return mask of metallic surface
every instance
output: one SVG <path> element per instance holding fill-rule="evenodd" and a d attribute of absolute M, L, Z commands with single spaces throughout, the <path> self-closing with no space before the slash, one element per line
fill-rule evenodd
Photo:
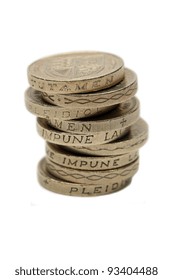
<path fill-rule="evenodd" d="M 86 184 L 96 184 L 101 183 L 106 184 L 110 182 L 115 182 L 115 180 L 120 180 L 125 179 L 131 177 L 137 172 L 139 165 L 139 161 L 138 159 L 131 163 L 125 166 L 108 170 L 91 170 L 93 171 L 87 170 L 81 170 L 69 168 L 60 165 L 53 162 L 48 158 L 46 158 L 47 168 L 48 172 L 50 173 L 56 177 L 70 182 Z"/>
<path fill-rule="evenodd" d="M 44 99 L 48 102 L 52 104 L 57 105 L 64 107 L 71 108 L 79 107 L 84 108 L 91 108 L 108 106 L 121 103 L 131 98 L 136 94 L 138 85 L 137 84 L 137 77 L 135 73 L 131 70 L 125 68 L 125 74 L 124 79 L 117 84 L 109 88 L 96 92 L 92 92 L 80 94 L 81 93 L 75 94 L 69 94 L 63 95 L 61 94 L 51 93 L 51 95 L 46 93 L 47 92 L 42 92 L 42 95 Z"/>
<path fill-rule="evenodd" d="M 131 178 L 124 179 L 120 180 L 115 179 L 113 183 L 101 184 L 100 183 L 96 185 L 94 184 L 81 184 L 68 182 L 57 178 L 52 175 L 47 171 L 45 158 L 39 162 L 37 172 L 38 180 L 41 186 L 49 190 L 60 194 L 74 196 L 80 196 L 84 197 L 95 196 L 103 195 L 113 193 L 122 189 L 123 189 L 131 183 Z"/>
<path fill-rule="evenodd" d="M 46 92 L 51 95 L 54 92 L 63 94 L 74 93 L 79 93 L 96 91 L 101 89 L 110 87 L 116 84 L 122 80 L 124 76 L 123 60 L 117 56 L 108 53 L 96 52 L 77 52 L 75 53 L 69 53 L 47 57 L 34 62 L 28 68 L 28 79 L 30 86 L 37 90 L 44 92 Z"/>
<path fill-rule="evenodd" d="M 111 193 L 120 190 L 129 185 L 139 166 L 139 149 L 146 143 L 148 136 L 148 126 L 146 122 L 140 118 L 140 105 L 138 100 L 135 96 L 138 87 L 137 76 L 133 71 L 124 67 L 124 61 L 119 57 L 112 54 L 100 52 L 78 52 L 74 53 L 66 53 L 43 58 L 31 64 L 28 68 L 28 80 L 31 87 L 26 90 L 25 95 L 25 103 L 27 110 L 37 116 L 37 129 L 38 133 L 46 142 L 46 157 L 39 162 L 38 169 L 38 180 L 43 187 L 51 191 L 72 196 L 96 196 Z"/>
<path fill-rule="evenodd" d="M 25 92 L 25 104 L 28 111 L 37 116 L 42 118 L 51 119 L 55 119 L 53 118 L 67 120 L 72 119 L 85 118 L 87 117 L 99 115 L 111 110 L 116 106 L 98 107 L 100 108 L 94 107 L 89 108 L 89 104 L 87 108 L 80 108 L 76 107 L 70 108 L 64 108 L 57 105 L 56 106 L 48 103 L 42 98 L 41 92 L 35 90 L 30 87 Z"/>
<path fill-rule="evenodd" d="M 139 102 L 137 98 L 134 97 L 129 100 L 125 102 L 124 102 L 117 106 L 111 111 L 98 117 L 93 117 L 88 119 L 74 120 L 62 120 L 56 119 L 48 120 L 48 123 L 52 126 L 60 130 L 72 133 L 81 133 L 88 134 L 98 132 L 112 131 L 116 128 L 117 130 L 120 129 L 129 127 L 131 125 L 138 120 L 139 116 Z"/>
<path fill-rule="evenodd" d="M 87 146 L 78 146 L 68 147 L 68 149 L 74 152 L 93 156 L 103 156 L 116 155 L 124 153 L 127 153 L 134 150 L 137 150 L 143 146 L 146 142 L 148 138 L 148 126 L 146 122 L 142 119 L 140 118 L 139 120 L 130 127 L 129 132 L 127 135 L 120 139 L 103 145 L 94 145 L 86 147 Z M 64 148 L 67 149 L 67 147 Z"/>
<path fill-rule="evenodd" d="M 74 145 L 80 146 L 87 145 L 85 146 L 92 145 L 107 143 L 114 140 L 119 138 L 126 134 L 128 130 L 129 129 L 125 128 L 118 130 L 107 131 L 98 133 L 83 134 L 79 134 L 63 132 L 54 128 L 50 127 L 45 119 L 37 118 L 37 129 L 38 133 L 42 138 L 51 143 L 57 144 L 65 146 L 76 146 Z"/>
<path fill-rule="evenodd" d="M 95 156 L 91 157 L 91 156 L 82 155 L 78 154 L 78 155 L 64 149 L 57 145 L 51 144 L 47 142 L 46 145 L 46 152 L 47 158 L 48 158 L 53 162 L 65 167 L 82 170 L 107 170 L 124 166 L 136 160 L 139 156 L 139 152 L 137 151 L 132 151 L 128 153 L 119 155 L 111 156 L 99 156 L 101 157 Z"/>

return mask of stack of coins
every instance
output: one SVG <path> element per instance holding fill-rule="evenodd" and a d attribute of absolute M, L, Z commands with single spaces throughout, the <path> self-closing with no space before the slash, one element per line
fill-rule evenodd
<path fill-rule="evenodd" d="M 52 191 L 63 194 L 79 196 L 93 196 L 112 193 L 124 188 L 130 184 L 132 178 L 137 171 L 139 166 L 139 155 L 138 150 L 146 142 L 148 134 L 148 127 L 145 121 L 139 118 L 139 102 L 135 95 L 137 91 L 137 79 L 136 75 L 132 70 L 125 68 L 123 60 L 119 57 L 113 54 L 98 52 L 80 52 L 57 55 L 41 59 L 31 64 L 28 68 L 28 78 L 30 86 L 25 93 L 25 103 L 28 110 L 37 116 L 37 130 L 40 136 L 46 140 L 46 157 L 39 162 L 38 169 L 38 180 L 42 186 Z"/>

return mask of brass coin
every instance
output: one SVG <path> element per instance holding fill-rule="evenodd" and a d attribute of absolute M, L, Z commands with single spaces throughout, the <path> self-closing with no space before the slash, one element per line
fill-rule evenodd
<path fill-rule="evenodd" d="M 71 93 L 77 93 L 97 91 L 106 88 L 110 87 L 116 84 L 122 80 L 124 76 L 123 60 L 119 57 L 115 55 L 107 53 L 97 52 L 76 52 L 74 53 L 68 53 L 56 55 L 40 59 L 31 64 L 28 68 L 28 79 L 30 86 L 37 90 L 44 92 L 46 92 L 51 95 L 54 93 L 66 94 Z"/>
<path fill-rule="evenodd" d="M 128 130 L 129 129 L 125 128 L 119 130 L 115 130 L 97 133 L 83 134 L 74 134 L 60 131 L 49 126 L 47 120 L 41 118 L 37 118 L 37 129 L 38 133 L 42 138 L 51 143 L 57 144 L 65 146 L 72 146 L 76 145 L 80 146 L 87 145 L 93 145 L 105 143 L 112 141 L 126 134 Z"/>
<path fill-rule="evenodd" d="M 103 156 L 98 157 L 98 156 L 93 157 L 77 155 L 71 152 L 67 151 L 63 149 L 59 146 L 57 145 L 51 144 L 47 142 L 46 147 L 46 154 L 49 159 L 55 163 L 56 163 L 62 166 L 74 169 L 85 170 L 107 170 L 124 166 L 136 160 L 139 156 L 139 155 L 138 151 L 132 151 L 126 154 L 124 154 L 113 156 L 107 156 L 103 157 Z"/>
<path fill-rule="evenodd" d="M 60 130 L 72 133 L 83 133 L 85 134 L 99 132 L 111 131 L 116 129 L 120 129 L 128 127 L 138 120 L 139 116 L 139 102 L 137 98 L 134 97 L 129 100 L 120 104 L 117 108 L 117 105 L 112 111 L 98 117 L 92 118 L 90 118 L 86 120 L 62 120 L 56 119 L 48 120 L 48 123 L 52 126 Z"/>
<path fill-rule="evenodd" d="M 146 143 L 148 136 L 148 126 L 146 122 L 142 119 L 140 118 L 139 120 L 130 127 L 129 132 L 127 135 L 120 139 L 106 144 L 100 145 L 82 146 L 78 146 L 74 145 L 73 147 L 66 147 L 64 148 L 70 150 L 74 152 L 86 155 L 97 156 L 103 156 L 116 155 L 124 153 L 127 153 L 134 150 L 138 150 L 140 148 Z"/>
<path fill-rule="evenodd" d="M 79 196 L 83 197 L 96 196 L 104 195 L 116 192 L 123 189 L 128 186 L 131 182 L 131 178 L 124 179 L 120 180 L 115 179 L 113 183 L 101 184 L 100 183 L 96 185 L 92 184 L 86 184 L 88 185 L 77 183 L 71 183 L 57 178 L 52 175 L 47 171 L 45 158 L 39 162 L 37 172 L 38 176 L 38 180 L 42 187 L 46 188 L 47 190 L 55 192 L 60 194 L 74 196 Z"/>
<path fill-rule="evenodd" d="M 56 105 L 69 108 L 69 107 L 73 108 L 77 107 L 86 108 L 93 108 L 97 107 L 97 108 L 105 106 L 109 106 L 121 103 L 126 101 L 133 97 L 136 94 L 137 90 L 137 77 L 135 73 L 131 70 L 125 68 L 125 72 L 124 79 L 119 83 L 107 89 L 101 90 L 97 92 L 92 93 L 74 94 L 65 94 L 67 95 L 52 93 L 51 95 L 46 93 L 47 92 L 42 92 L 42 95 L 45 100 L 50 103 Z"/>
<path fill-rule="evenodd" d="M 110 106 L 99 108 L 79 108 L 75 107 L 71 108 L 64 108 L 59 106 L 55 106 L 46 102 L 42 97 L 41 92 L 37 91 L 30 87 L 26 90 L 25 95 L 25 104 L 28 111 L 39 117 L 49 119 L 55 119 L 53 118 L 60 119 L 65 119 L 63 120 L 74 119 L 82 118 L 99 115 L 106 112 L 111 110 L 115 106 Z"/>
<path fill-rule="evenodd" d="M 108 170 L 91 170 L 93 171 L 87 170 L 81 170 L 69 168 L 60 165 L 53 162 L 47 157 L 46 159 L 47 165 L 47 169 L 52 175 L 56 177 L 70 182 L 86 184 L 96 184 L 101 183 L 106 184 L 109 182 L 115 182 L 116 179 L 119 180 L 125 179 L 131 177 L 137 172 L 139 165 L 139 160 L 137 159 L 133 162 L 125 166 Z"/>

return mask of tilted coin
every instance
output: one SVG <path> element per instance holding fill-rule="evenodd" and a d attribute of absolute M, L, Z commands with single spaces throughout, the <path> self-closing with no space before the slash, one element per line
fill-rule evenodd
<path fill-rule="evenodd" d="M 65 146 L 70 146 L 79 145 L 77 146 L 93 145 L 105 143 L 107 143 L 114 140 L 119 138 L 126 134 L 128 130 L 129 129 L 125 128 L 119 130 L 115 130 L 97 133 L 83 134 L 74 134 L 60 131 L 49 126 L 47 120 L 42 118 L 37 118 L 37 129 L 38 133 L 42 138 L 51 143 L 57 144 Z"/>
<path fill-rule="evenodd" d="M 117 129 L 125 128 L 128 127 L 138 120 L 139 116 L 139 103 L 138 98 L 134 97 L 129 100 L 120 104 L 121 105 L 117 106 L 111 111 L 103 115 L 93 118 L 78 120 L 68 120 L 52 119 L 48 120 L 48 123 L 52 126 L 60 130 L 68 132 L 78 133 L 82 133 L 86 134 L 90 133 L 99 132 L 111 131 Z"/>
<path fill-rule="evenodd" d="M 84 94 L 86 93 L 80 94 L 65 94 L 67 95 L 53 93 L 52 95 L 45 93 L 47 92 L 42 92 L 42 95 L 45 100 L 50 103 L 56 105 L 69 108 L 69 107 L 73 108 L 77 107 L 86 108 L 90 107 L 91 108 L 99 107 L 108 106 L 121 103 L 124 102 L 132 97 L 136 94 L 137 90 L 137 77 L 135 73 L 131 70 L 125 68 L 125 72 L 124 79 L 119 83 L 107 89 L 101 90 L 97 92 Z"/>
<path fill-rule="evenodd" d="M 66 149 L 73 151 L 73 152 L 87 155 L 98 156 L 103 156 L 116 155 L 124 153 L 127 153 L 134 150 L 138 150 L 140 148 L 146 143 L 148 136 L 148 126 L 146 122 L 142 119 L 140 118 L 139 120 L 130 127 L 129 132 L 127 135 L 120 139 L 106 144 L 100 145 L 82 146 L 64 147 Z"/>
<path fill-rule="evenodd" d="M 40 185 L 50 191 L 65 195 L 75 196 L 79 196 L 84 197 L 104 195 L 116 192 L 123 189 L 128 186 L 131 182 L 131 178 L 123 179 L 119 180 L 115 179 L 113 183 L 101 184 L 100 183 L 96 185 L 94 184 L 86 184 L 88 185 L 77 183 L 71 183 L 55 177 L 48 172 L 46 167 L 46 163 L 45 159 L 43 159 L 39 162 L 37 171 L 38 179 Z"/>
<path fill-rule="evenodd" d="M 83 118 L 91 116 L 99 115 L 106 112 L 111 110 L 115 106 L 109 106 L 100 108 L 96 108 L 90 107 L 92 108 L 79 108 L 75 107 L 71 108 L 65 108 L 47 103 L 42 97 L 41 92 L 37 91 L 30 87 L 26 90 L 25 95 L 25 103 L 26 107 L 29 111 L 35 115 L 43 118 L 52 119 L 56 118 L 57 119 L 66 119 L 64 120 Z"/>
<path fill-rule="evenodd" d="M 115 55 L 107 53 L 99 52 L 77 52 L 73 53 L 68 53 L 56 55 L 40 59 L 31 64 L 28 68 L 28 79 L 30 86 L 37 90 L 39 90 L 43 92 L 47 92 L 50 96 L 54 93 L 66 94 L 71 93 L 77 93 L 97 91 L 106 88 L 110 87 L 116 84 L 122 80 L 124 76 L 123 60 L 119 57 Z"/>
<path fill-rule="evenodd" d="M 47 157 L 46 159 L 47 165 L 47 170 L 53 175 L 58 178 L 71 182 L 79 183 L 88 184 L 88 183 L 93 184 L 103 183 L 106 184 L 109 182 L 114 182 L 116 179 L 119 180 L 125 179 L 131 177 L 137 172 L 139 165 L 139 160 L 137 159 L 133 162 L 125 166 L 117 168 L 106 170 L 91 170 L 93 171 L 87 170 L 83 170 L 68 168 L 60 165 L 53 162 Z"/>
<path fill-rule="evenodd" d="M 138 151 L 132 151 L 126 154 L 124 154 L 113 156 L 104 156 L 106 157 L 101 156 L 97 156 L 93 157 L 77 155 L 69 151 L 67 151 L 63 149 L 59 146 L 57 145 L 51 144 L 47 142 L 46 147 L 46 154 L 49 159 L 55 163 L 59 164 L 59 165 L 75 169 L 84 170 L 107 170 L 127 165 L 132 162 L 136 160 L 139 156 L 139 155 Z"/>

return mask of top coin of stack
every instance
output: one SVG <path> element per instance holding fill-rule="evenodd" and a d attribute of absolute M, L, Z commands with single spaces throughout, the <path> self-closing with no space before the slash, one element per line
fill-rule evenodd
<path fill-rule="evenodd" d="M 70 53 L 68 54 L 51 56 L 47 58 L 39 60 L 30 65 L 28 69 L 28 77 L 29 83 L 34 89 L 43 91 L 49 94 L 53 94 L 60 93 L 58 94 L 76 93 L 89 92 L 101 90 L 101 89 L 113 86 L 122 80 L 124 76 L 124 72 L 123 63 L 122 59 L 116 56 L 107 53 L 89 52 L 82 52 L 80 53 Z"/>
<path fill-rule="evenodd" d="M 119 57 L 113 54 L 98 52 L 77 52 L 52 56 L 41 59 L 31 64 L 28 68 L 28 80 L 31 87 L 25 93 L 25 103 L 28 110 L 40 118 L 37 119 L 37 128 L 38 132 L 47 142 L 46 150 L 47 156 L 39 163 L 38 170 L 38 179 L 42 186 L 52 191 L 64 194 L 83 196 L 99 195 L 114 192 L 123 188 L 129 184 L 133 175 L 137 172 L 138 166 L 138 149 L 145 143 L 148 133 L 147 125 L 143 120 L 139 120 L 139 102 L 134 96 L 137 90 L 137 78 L 135 73 L 129 69 L 124 68 L 123 60 Z M 110 156 L 110 148 L 109 143 L 117 150 L 116 146 L 124 146 L 119 153 L 117 151 Z M 133 143 L 130 148 L 126 147 L 129 143 Z M 121 137 L 121 145 L 117 143 Z M 135 128 L 137 132 L 138 138 L 134 132 Z M 140 145 L 138 141 L 142 141 Z"/>

